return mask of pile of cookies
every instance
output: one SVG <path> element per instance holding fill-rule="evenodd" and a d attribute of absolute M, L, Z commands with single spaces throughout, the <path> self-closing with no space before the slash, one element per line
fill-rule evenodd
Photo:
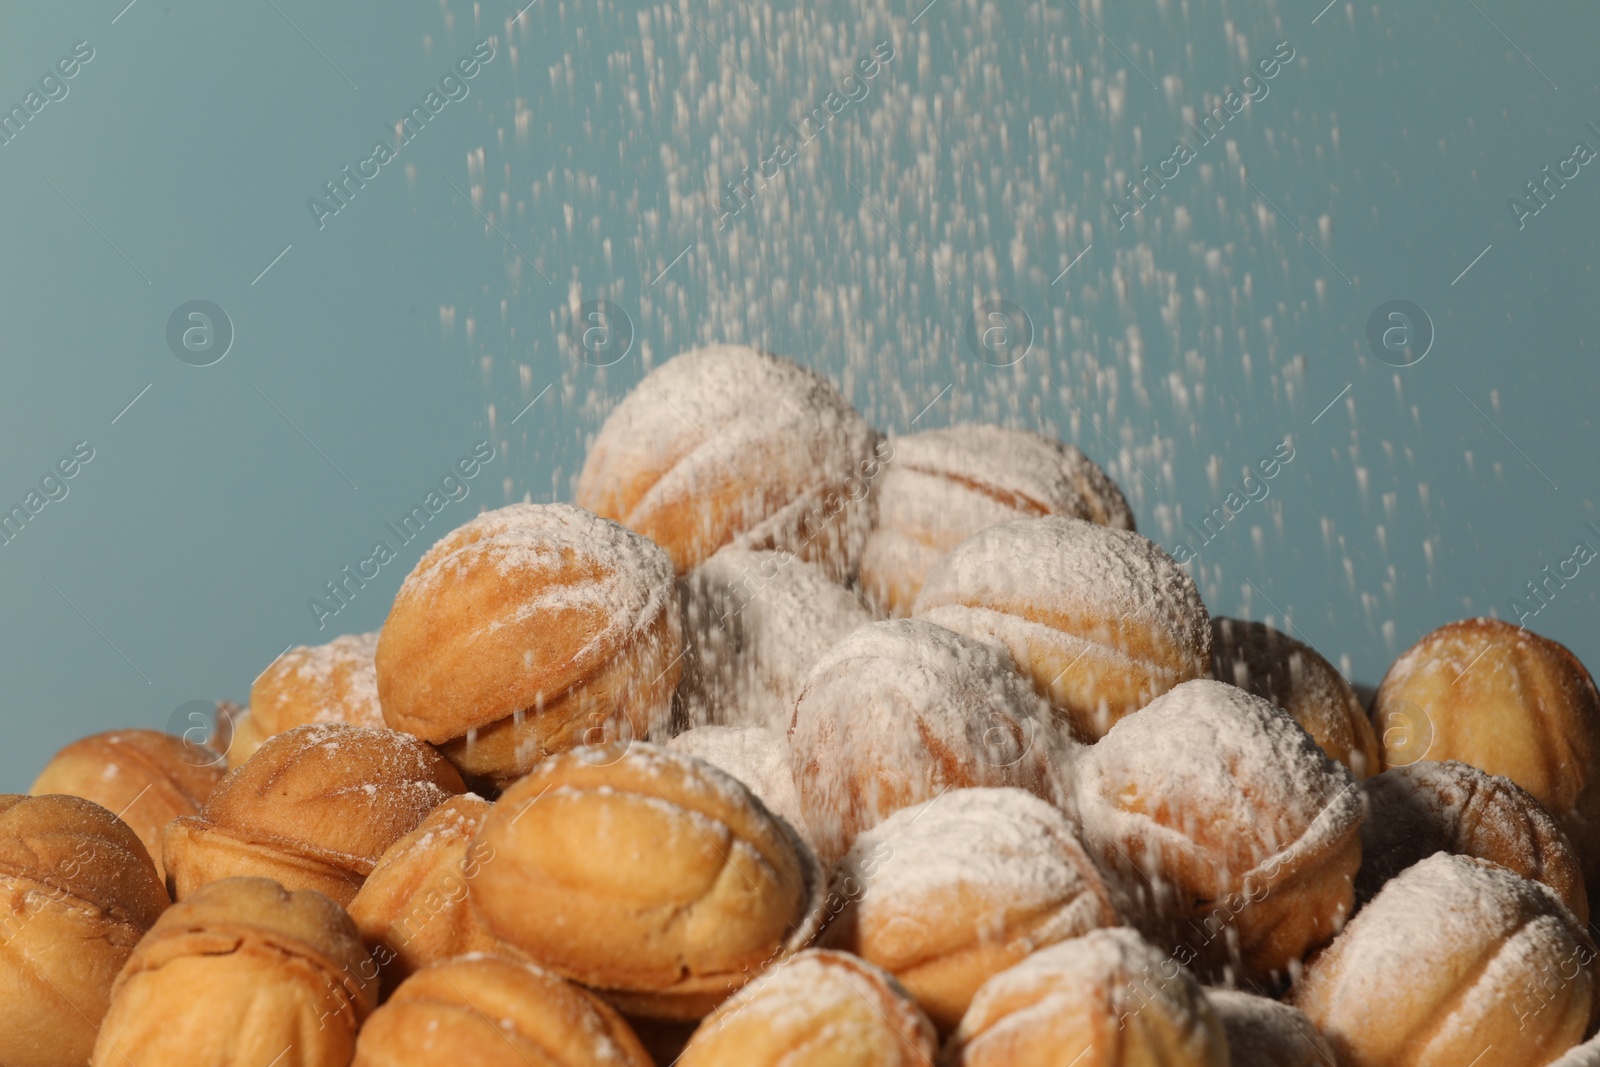
<path fill-rule="evenodd" d="M 974 424 L 893 437 L 877 433 L 825 379 L 786 360 L 734 345 L 684 353 L 650 372 L 595 437 L 572 504 L 519 504 L 481 514 L 434 544 L 403 583 L 381 631 L 287 652 L 255 679 L 248 710 L 220 705 L 216 733 L 202 740 L 128 729 L 76 741 L 51 760 L 28 796 L 0 796 L 0 1061 L 8 1067 L 407 1067 L 440 1064 L 584 1067 L 1000 1067 L 1597 1067 L 1598 982 L 1588 887 L 1600 885 L 1600 693 L 1563 646 L 1495 619 L 1458 621 L 1427 635 L 1395 662 L 1368 705 L 1316 650 L 1256 622 L 1210 617 L 1187 571 L 1143 535 L 1115 482 L 1077 448 L 1031 433 Z"/>

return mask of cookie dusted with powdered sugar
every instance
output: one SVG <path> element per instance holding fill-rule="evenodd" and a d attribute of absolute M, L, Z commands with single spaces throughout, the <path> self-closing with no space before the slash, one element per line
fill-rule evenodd
<path fill-rule="evenodd" d="M 826 933 L 825 943 L 857 954 L 893 973 L 942 1031 L 954 1030 L 980 985 L 1040 948 L 1119 922 L 1108 887 L 1078 839 L 1075 824 L 1060 809 L 1019 788 L 955 789 L 924 803 L 899 810 L 858 838 L 835 872 L 830 899 L 844 905 Z"/>
<path fill-rule="evenodd" d="M 821 565 L 839 579 L 853 574 L 869 525 L 872 484 L 879 472 L 878 435 L 824 377 L 789 360 L 740 345 L 718 344 L 683 352 L 647 375 L 610 414 L 591 445 L 577 485 L 576 503 L 651 538 L 666 550 L 681 575 L 724 546 L 788 550 Z"/>
<path fill-rule="evenodd" d="M 698 1020 L 769 965 L 805 947 L 820 931 L 826 880 L 813 852 L 783 820 L 775 817 L 743 784 L 702 760 L 647 743 L 615 744 L 571 751 L 546 761 L 508 790 L 485 819 L 472 847 L 494 853 L 469 883 L 468 900 L 492 932 L 541 964 L 598 991 L 621 1010 L 654 1019 Z"/>
<path fill-rule="evenodd" d="M 1058 799 L 1060 763 L 1069 759 L 1074 746 L 1057 727 L 1045 703 L 1003 650 L 921 620 L 892 620 L 859 628 L 834 647 L 814 667 L 797 697 L 789 736 L 803 815 L 825 863 L 837 862 L 860 834 L 902 808 L 930 800 L 949 789 L 977 786 L 1018 786 L 1048 799 Z"/>
<path fill-rule="evenodd" d="M 421 823 L 436 806 L 466 791 L 459 774 L 435 749 L 412 736 L 392 730 L 335 723 L 317 723 L 293 728 L 269 739 L 253 757 L 222 779 L 198 814 L 173 820 L 163 833 L 164 866 L 174 899 L 182 900 L 202 886 L 225 878 L 251 876 L 271 878 L 290 889 L 314 889 L 347 906 L 386 849 Z"/>
<path fill-rule="evenodd" d="M 684 1067 L 836 1067 L 841 1064 L 881 1067 L 931 1067 L 937 1049 L 934 1027 L 889 973 L 847 953 L 810 949 L 773 968 L 703 1021 L 677 1063 Z"/>
<path fill-rule="evenodd" d="M 351 1067 L 430 1067 L 445 1063 L 503 1067 L 653 1067 L 653 1062 L 625 1020 L 599 997 L 525 960 L 496 953 L 470 953 L 428 966 L 407 979 L 361 1029 Z"/>
<path fill-rule="evenodd" d="M 1327 949 L 1309 962 L 1291 997 L 1333 1046 L 1341 1067 L 1526 1067 L 1549 1063 L 1587 1034 L 1594 1007 L 1594 943 L 1548 889 L 1487 861 L 1438 853 L 1391 880 Z"/>
<path fill-rule="evenodd" d="M 1113 723 L 1184 681 L 1210 675 L 1211 637 L 1207 612 L 1189 575 L 1152 541 L 1132 532 L 1058 516 L 1007 522 L 988 528 L 961 543 L 933 567 L 917 598 L 912 615 L 980 639 L 1004 645 L 1081 741 L 1091 742 L 1103 736 Z"/>
<path fill-rule="evenodd" d="M 1421 761 L 1385 772 L 1363 783 L 1369 811 L 1362 828 L 1363 862 L 1356 883 L 1358 907 L 1373 898 L 1390 878 L 1438 851 L 1466 855 L 1494 862 L 1527 878 L 1544 883 L 1586 924 L 1589 914 L 1586 886 L 1577 854 L 1550 815 L 1531 795 L 1509 780 L 1456 761 Z"/>
<path fill-rule="evenodd" d="M 1134 518 L 1118 486 L 1078 448 L 1035 433 L 980 424 L 965 424 L 891 439 L 892 456 L 876 486 L 877 522 L 866 543 L 859 577 L 869 596 L 890 615 L 907 616 L 930 568 L 940 557 L 970 536 L 1002 521 L 1059 514 L 1133 531 Z"/>
<path fill-rule="evenodd" d="M 1120 722 L 1076 762 L 1076 797 L 1087 844 L 1117 877 L 1130 919 L 1183 963 L 1205 976 L 1268 982 L 1286 975 L 1308 952 L 1332 938 L 1352 911 L 1354 876 L 1361 859 L 1360 826 L 1364 809 L 1359 789 L 1346 767 L 1328 758 L 1285 712 L 1238 688 L 1208 679 L 1185 683 Z"/>
<path fill-rule="evenodd" d="M 1228 1044 L 1220 1022 L 1199 983 L 1181 966 L 1129 928 L 1099 930 L 1044 948 L 987 981 L 979 990 L 946 1047 L 941 1067 L 1147 1067 L 1230 1067 Z"/>
<path fill-rule="evenodd" d="M 689 730 L 667 741 L 665 748 L 703 760 L 744 784 L 772 813 L 781 817 L 803 837 L 809 837 L 793 776 L 791 751 L 785 735 L 762 727 L 701 726 Z"/>
<path fill-rule="evenodd" d="M 670 560 L 657 545 L 615 523 L 566 504 L 517 504 L 482 514 L 443 538 L 425 554 L 403 583 L 380 635 L 376 658 L 379 693 L 387 724 L 437 745 L 469 777 L 501 788 L 553 753 L 618 738 L 643 739 L 666 728 L 681 669 L 681 631 Z"/>
<path fill-rule="evenodd" d="M 285 652 L 262 672 L 252 685 L 250 705 L 235 726 L 235 734 L 227 752 L 228 766 L 236 766 L 248 759 L 266 738 L 296 726 L 314 722 L 341 722 L 359 726 L 386 727 L 380 706 L 375 659 L 379 635 L 374 633 L 341 636 L 322 646 L 298 646 Z"/>

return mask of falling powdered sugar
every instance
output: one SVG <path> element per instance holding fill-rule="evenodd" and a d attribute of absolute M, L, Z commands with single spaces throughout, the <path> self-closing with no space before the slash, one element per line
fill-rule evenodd
<path fill-rule="evenodd" d="M 704 761 L 742 783 L 774 814 L 780 816 L 802 835 L 806 832 L 792 770 L 789 745 L 783 736 L 761 727 L 728 727 L 711 725 L 694 728 L 668 741 L 666 748 Z"/>
<path fill-rule="evenodd" d="M 787 552 L 723 549 L 688 574 L 679 585 L 688 649 L 684 681 L 679 696 L 691 724 L 757 725 L 785 731 L 800 684 L 816 661 L 845 634 L 871 621 L 871 616 L 852 591 L 831 580 L 822 569 Z"/>

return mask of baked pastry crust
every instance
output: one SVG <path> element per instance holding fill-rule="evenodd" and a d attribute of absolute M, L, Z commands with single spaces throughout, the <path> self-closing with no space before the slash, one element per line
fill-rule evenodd
<path fill-rule="evenodd" d="M 842 952 L 811 949 L 780 964 L 733 996 L 699 1026 L 678 1062 L 681 1067 L 930 1067 L 937 1050 L 935 1028 L 891 975 L 867 961 Z"/>
<path fill-rule="evenodd" d="M 239 766 L 266 738 L 293 727 L 315 722 L 341 722 L 356 726 L 386 727 L 378 697 L 375 662 L 378 632 L 341 636 L 322 646 L 298 646 L 287 650 L 255 679 L 245 720 L 237 726 L 234 742 L 228 749 L 228 766 Z"/>
<path fill-rule="evenodd" d="M 345 1067 L 351 1060 L 359 1027 L 377 1004 L 373 968 L 352 920 L 330 899 L 313 891 L 290 892 L 266 878 L 234 878 L 208 884 L 168 910 L 139 945 L 118 976 L 91 1062 L 92 1067 L 208 1067 L 227 1064 L 267 1064 L 293 1053 L 291 1062 L 309 1067 Z"/>
<path fill-rule="evenodd" d="M 963 424 L 890 439 L 893 454 L 876 486 L 877 522 L 865 545 L 859 578 L 869 597 L 891 616 L 908 616 L 927 573 L 940 557 L 980 530 L 1007 520 L 1059 514 L 1131 531 L 1135 529 L 1134 517 L 1117 485 L 1078 448 L 1035 433 L 981 424 Z"/>
<path fill-rule="evenodd" d="M 945 1048 L 942 1067 L 1143 1067 L 1149 1063 L 1169 1067 L 1229 1067 L 1229 1051 L 1222 1025 L 1199 983 L 1172 959 L 1127 928 L 1101 929 L 1042 949 L 985 982 Z"/>
<path fill-rule="evenodd" d="M 224 773 L 221 756 L 211 749 L 163 732 L 139 728 L 98 733 L 71 743 L 55 755 L 30 788 L 30 795 L 67 794 L 90 800 L 115 813 L 137 834 L 164 882 L 165 876 L 161 850 L 162 830 L 171 819 L 197 814 Z"/>
<path fill-rule="evenodd" d="M 1382 752 L 1365 709 L 1350 684 L 1316 649 L 1259 622 L 1217 617 L 1211 618 L 1213 678 L 1249 691 L 1288 712 L 1329 756 L 1346 765 L 1358 780 L 1382 771 Z"/>
<path fill-rule="evenodd" d="M 1107 885 L 1079 841 L 1074 823 L 1060 809 L 1020 789 L 954 789 L 932 800 L 900 810 L 859 836 L 833 876 L 830 898 L 842 906 L 824 936 L 824 943 L 858 955 L 892 973 L 943 1033 L 955 1029 L 981 984 L 1039 949 L 1098 928 L 1120 925 Z"/>
<path fill-rule="evenodd" d="M 1537 800 L 1509 779 L 1492 775 L 1460 762 L 1421 761 L 1389 770 L 1363 783 L 1369 813 L 1362 826 L 1363 862 L 1356 881 L 1357 907 L 1372 899 L 1390 878 L 1434 853 L 1440 851 L 1488 860 L 1549 887 L 1576 916 L 1580 924 L 1588 923 L 1589 905 L 1580 862 L 1569 841 Z"/>
<path fill-rule="evenodd" d="M 1226 1034 L 1230 1053 L 1230 1067 L 1328 1067 L 1336 1063 L 1332 1049 L 1304 1013 L 1290 1005 L 1258 995 L 1238 991 L 1218 989 L 1206 992 Z"/>
<path fill-rule="evenodd" d="M 797 699 L 789 734 L 802 812 L 825 865 L 837 862 L 860 834 L 899 809 L 933 799 L 945 790 L 978 786 L 1018 786 L 1052 801 L 1061 797 L 1056 765 L 1068 760 L 1072 745 L 1005 651 L 922 620 L 890 620 L 859 628 L 824 655 L 807 678 Z"/>
<path fill-rule="evenodd" d="M 420 968 L 448 958 L 482 952 L 521 955 L 494 937 L 467 902 L 468 884 L 495 855 L 490 848 L 472 848 L 473 840 L 493 806 L 472 793 L 449 799 L 434 809 L 416 828 L 393 843 L 381 856 L 348 907 L 379 970 L 383 992 L 387 993 Z"/>
<path fill-rule="evenodd" d="M 870 521 L 872 483 L 879 473 L 878 435 L 825 378 L 787 359 L 739 345 L 718 344 L 683 352 L 649 373 L 611 413 L 592 442 L 576 488 L 576 503 L 650 538 L 665 549 L 681 576 L 725 546 L 786 550 L 819 564 L 838 580 L 853 574 Z"/>
<path fill-rule="evenodd" d="M 1285 976 L 1309 951 L 1333 937 L 1353 909 L 1353 878 L 1361 860 L 1362 797 L 1347 768 L 1327 757 L 1285 712 L 1242 690 L 1210 679 L 1186 682 L 1119 723 L 1077 762 L 1077 799 L 1087 845 L 1120 882 L 1122 911 L 1180 962 L 1211 978 L 1270 982 Z"/>
<path fill-rule="evenodd" d="M 207 883 L 234 876 L 265 876 L 291 889 L 314 889 L 347 906 L 386 848 L 421 822 L 440 803 L 466 790 L 458 774 L 434 749 L 411 736 L 390 730 L 331 723 L 298 726 L 268 739 L 255 756 L 223 778 L 199 815 L 175 819 L 164 830 L 163 850 L 169 885 L 175 899 L 183 899 Z"/>
<path fill-rule="evenodd" d="M 403 584 L 380 635 L 376 659 L 381 702 L 388 725 L 436 744 L 467 777 L 501 789 L 549 755 L 580 745 L 615 739 L 640 740 L 665 730 L 681 671 L 681 632 L 670 561 L 656 545 L 614 523 L 565 504 L 518 504 L 485 513 L 442 538 L 422 558 Z"/>
<path fill-rule="evenodd" d="M 1477 1061 L 1476 1067 L 1526 1067 L 1549 1062 L 1584 1036 L 1595 1006 L 1594 942 L 1548 889 L 1487 861 L 1439 853 L 1401 872 L 1358 914 L 1328 948 L 1310 960 L 1292 998 L 1330 1042 L 1342 1067 L 1440 1067 Z"/>
<path fill-rule="evenodd" d="M 558 973 L 596 989 L 628 1014 L 669 1019 L 698 1019 L 767 966 L 807 946 L 820 930 L 826 886 L 824 875 L 809 847 L 740 783 L 708 764 L 652 744 L 616 744 L 572 751 L 546 761 L 506 791 L 477 834 L 474 847 L 492 849 L 494 857 L 469 884 L 469 901 L 494 934 Z"/>
<path fill-rule="evenodd" d="M 503 954 L 471 953 L 429 965 L 410 976 L 372 1016 L 360 1033 L 352 1067 L 430 1067 L 448 1062 L 486 1067 L 654 1067 L 652 1060 L 621 1016 L 598 997 L 529 962 Z"/>
<path fill-rule="evenodd" d="M 1008 521 L 985 529 L 955 547 L 930 570 L 914 605 L 913 616 L 971 636 L 1003 644 L 1081 741 L 1092 742 L 1103 736 L 1113 723 L 1184 681 L 1210 675 L 1211 633 L 1205 608 L 1190 576 L 1158 546 L 1138 534 L 1063 516 Z"/>
<path fill-rule="evenodd" d="M 1588 884 L 1600 884 L 1600 692 L 1582 663 L 1564 646 L 1500 620 L 1481 618 L 1450 623 L 1426 635 L 1393 663 L 1380 686 L 1371 715 L 1391 766 L 1423 760 L 1457 760 L 1510 779 L 1534 796 L 1553 816 L 1579 852 Z"/>
<path fill-rule="evenodd" d="M 90 1055 L 119 970 L 169 902 L 146 851 L 131 828 L 96 803 L 75 796 L 0 795 L 0 1061 L 10 1067 L 52 1067 L 84 1063 Z"/>

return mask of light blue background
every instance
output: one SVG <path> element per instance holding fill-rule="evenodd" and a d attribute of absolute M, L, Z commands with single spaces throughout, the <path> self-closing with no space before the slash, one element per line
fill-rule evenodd
<path fill-rule="evenodd" d="M 1057 431 L 1102 461 L 1128 491 L 1143 531 L 1166 546 L 1287 434 L 1296 458 L 1196 561 L 1212 613 L 1291 619 L 1295 630 L 1364 681 L 1425 630 L 1468 613 L 1512 614 L 1511 598 L 1593 532 L 1600 167 L 1588 166 L 1519 232 L 1505 201 L 1600 121 L 1595 57 L 1600 11 L 1574 0 L 1526 9 L 1498 0 L 1333 5 L 1170 0 L 1136 6 L 1002 3 L 627 4 L 538 0 L 513 27 L 516 4 L 149 0 L 0 6 L 0 102 L 10 108 L 80 39 L 96 56 L 0 155 L 0 498 L 9 508 L 78 440 L 96 457 L 0 554 L 1 789 L 23 790 L 51 752 L 75 736 L 118 725 L 163 726 L 186 700 L 246 697 L 253 676 L 285 647 L 376 627 L 423 543 L 414 541 L 320 633 L 306 604 L 482 438 L 498 457 L 436 521 L 436 532 L 510 499 L 566 497 L 587 435 L 644 368 L 701 339 L 749 340 L 830 372 L 879 426 L 902 431 L 977 417 Z M 1123 232 L 1105 207 L 1116 175 L 1162 159 L 1206 94 L 1220 94 L 1284 39 L 1297 59 Z M 704 199 L 886 38 L 897 58 L 725 231 Z M 491 36 L 497 58 L 320 232 L 305 205 L 480 40 Z M 602 371 L 557 340 L 569 305 L 602 296 L 629 310 L 638 336 L 629 358 Z M 1013 300 L 1036 324 L 1035 350 L 1008 370 L 985 365 L 960 340 L 966 315 L 992 296 Z M 1363 338 L 1369 313 L 1395 297 L 1422 304 L 1438 329 L 1426 360 L 1398 371 L 1373 358 Z M 197 297 L 226 308 L 237 334 L 228 357 L 205 369 L 179 362 L 164 340 L 168 314 Z M 1587 567 L 1529 624 L 1596 664 L 1598 571 Z M 476 197 L 504 238 L 450 184 Z"/>

